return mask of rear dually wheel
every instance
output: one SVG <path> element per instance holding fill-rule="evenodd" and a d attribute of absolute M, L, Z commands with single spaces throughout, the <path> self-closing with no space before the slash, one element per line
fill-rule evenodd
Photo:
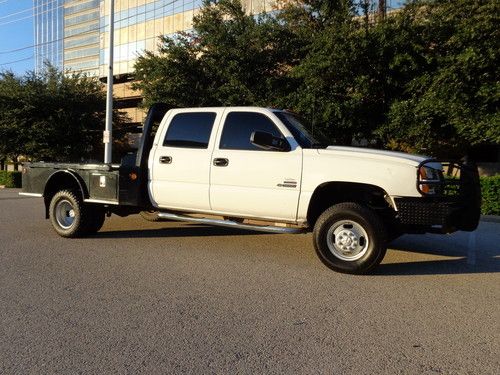
<path fill-rule="evenodd" d="M 81 198 L 71 190 L 63 190 L 58 192 L 52 197 L 49 208 L 50 220 L 55 231 L 61 236 L 71 238 L 80 236 L 86 233 L 87 229 L 87 215 L 86 208 L 83 203 Z"/>

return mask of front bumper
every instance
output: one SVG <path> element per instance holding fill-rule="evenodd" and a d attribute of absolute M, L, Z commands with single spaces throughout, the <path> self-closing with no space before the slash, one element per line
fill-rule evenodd
<path fill-rule="evenodd" d="M 403 226 L 431 232 L 451 233 L 457 230 L 472 231 L 476 229 L 480 220 L 481 196 L 479 178 L 477 168 L 474 164 L 466 162 L 462 163 L 432 160 L 426 160 L 419 165 L 417 172 L 417 188 L 423 197 L 404 197 L 394 198 L 397 209 L 397 219 Z M 425 180 L 420 172 L 420 167 L 425 167 L 431 164 L 440 163 L 443 167 L 438 180 Z M 421 186 L 430 185 L 432 193 L 425 193 Z"/>

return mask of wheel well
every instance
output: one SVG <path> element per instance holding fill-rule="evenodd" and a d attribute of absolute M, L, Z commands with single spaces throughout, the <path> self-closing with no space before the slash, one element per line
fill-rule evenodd
<path fill-rule="evenodd" d="M 310 200 L 307 216 L 307 221 L 312 228 L 320 215 L 328 208 L 335 204 L 345 202 L 355 202 L 369 207 L 375 210 L 383 211 L 385 214 L 394 212 L 391 205 L 386 199 L 387 194 L 383 189 L 377 186 L 368 184 L 344 182 L 329 182 L 321 185 L 316 188 Z"/>
<path fill-rule="evenodd" d="M 44 196 L 46 218 L 49 218 L 49 209 L 50 203 L 53 197 L 58 191 L 65 190 L 72 190 L 77 194 L 81 196 L 82 200 L 87 196 L 84 186 L 85 186 L 78 178 L 76 175 L 69 171 L 59 171 L 51 175 L 48 180 L 45 187 L 43 196 Z"/>

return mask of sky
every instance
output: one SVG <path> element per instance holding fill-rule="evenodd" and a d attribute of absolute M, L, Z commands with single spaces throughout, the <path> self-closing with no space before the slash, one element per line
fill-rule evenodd
<path fill-rule="evenodd" d="M 25 72 L 34 69 L 34 48 L 30 48 L 15 52 L 8 52 L 14 49 L 31 46 L 34 44 L 33 17 L 33 0 L 0 0 L 0 70 L 11 70 L 17 74 L 21 75 Z"/>

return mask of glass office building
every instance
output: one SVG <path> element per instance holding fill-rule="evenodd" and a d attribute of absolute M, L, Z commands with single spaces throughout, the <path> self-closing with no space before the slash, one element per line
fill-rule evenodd
<path fill-rule="evenodd" d="M 107 65 L 109 53 L 109 30 L 110 0 L 34 0 L 35 37 L 37 46 L 35 50 L 36 70 L 43 69 L 43 62 L 47 61 L 67 71 L 78 72 L 98 77 L 105 81 L 107 74 Z M 191 30 L 193 17 L 199 10 L 203 0 L 114 0 L 115 13 L 114 36 L 114 96 L 118 100 L 117 107 L 126 112 L 133 122 L 141 122 L 145 114 L 136 108 L 141 100 L 140 93 L 132 90 L 130 86 L 133 79 L 132 75 L 137 57 L 145 50 L 157 51 L 158 35 L 171 35 L 178 31 Z M 249 13 L 258 14 L 272 9 L 274 0 L 242 0 L 242 3 Z"/>
<path fill-rule="evenodd" d="M 48 63 L 65 70 L 75 71 L 97 76 L 99 71 L 99 37 L 100 33 L 99 26 L 100 13 L 99 9 L 101 0 L 33 0 L 35 53 L 35 70 L 39 72 Z"/>
<path fill-rule="evenodd" d="M 132 91 L 130 87 L 136 59 L 144 50 L 153 51 L 158 51 L 158 36 L 163 35 L 172 35 L 176 32 L 190 30 L 192 26 L 193 17 L 198 11 L 202 4 L 202 0 L 115 0 L 114 53 L 115 97 L 123 99 L 118 104 L 134 122 L 140 122 L 144 116 L 143 111 L 137 108 L 141 98 L 140 93 Z M 109 56 L 109 1 L 102 0 L 100 6 L 101 15 L 100 20 L 101 35 L 100 40 L 99 76 L 103 78 L 107 75 L 107 64 Z M 271 5 L 275 2 L 268 0 L 241 0 L 248 12 L 256 14 L 271 10 Z"/>
<path fill-rule="evenodd" d="M 44 68 L 44 64 L 47 62 L 55 66 L 61 67 L 63 59 L 63 6 L 64 0 L 56 0 L 52 1 L 46 0 L 33 0 L 34 33 L 35 53 L 35 70 L 38 72 Z"/>
<path fill-rule="evenodd" d="M 192 29 L 193 17 L 202 4 L 202 0 L 115 0 L 115 15 L 114 56 L 114 72 L 118 75 L 132 73 L 136 57 L 145 50 L 153 51 L 157 50 L 158 36 L 163 35 L 171 35 L 179 31 Z M 109 50 L 108 41 L 109 28 L 108 24 L 109 16 L 109 1 L 102 0 L 100 25 L 101 29 L 100 60 L 100 76 L 106 76 Z M 264 12 L 271 9 L 271 0 L 242 0 L 242 3 L 248 11 L 256 14 Z"/>
<path fill-rule="evenodd" d="M 100 17 L 100 4 L 101 0 L 66 0 L 64 6 L 64 55 L 63 62 L 65 70 L 73 71 L 95 76 L 98 75 L 99 67 L 100 27 L 99 23 Z"/>

